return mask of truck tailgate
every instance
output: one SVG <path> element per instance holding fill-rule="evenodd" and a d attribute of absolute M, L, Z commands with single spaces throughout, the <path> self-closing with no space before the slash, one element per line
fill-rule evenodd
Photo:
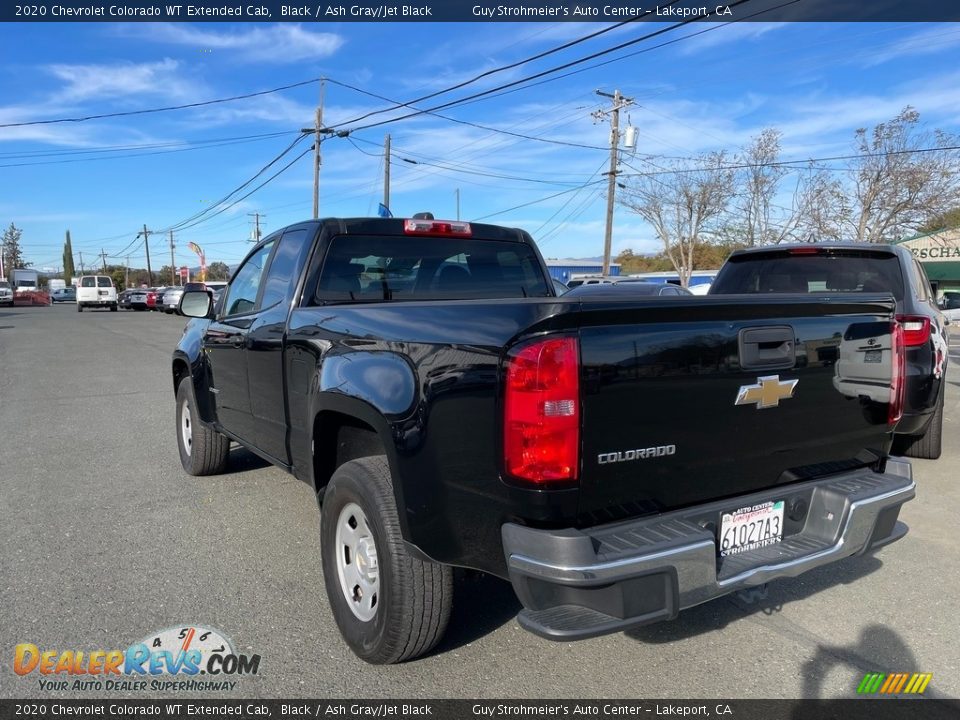
<path fill-rule="evenodd" d="M 893 361 L 891 326 L 894 308 L 892 297 L 859 295 L 830 297 L 778 295 L 637 300 L 583 299 L 580 316 L 582 423 L 580 522 L 590 524 L 656 511 L 669 510 L 769 489 L 775 501 L 775 487 L 871 464 L 889 449 L 888 408 Z"/>

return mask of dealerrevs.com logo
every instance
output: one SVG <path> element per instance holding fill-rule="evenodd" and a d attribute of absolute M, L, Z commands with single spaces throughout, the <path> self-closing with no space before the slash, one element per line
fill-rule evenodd
<path fill-rule="evenodd" d="M 236 654 L 231 640 L 222 633 L 212 628 L 188 625 L 170 628 L 150 635 L 122 650 L 106 650 L 42 649 L 34 643 L 20 643 L 14 648 L 13 671 L 21 677 L 36 676 L 41 690 L 145 691 L 200 691 L 233 690 L 238 683 L 236 677 L 258 674 L 261 656 L 257 654 Z"/>

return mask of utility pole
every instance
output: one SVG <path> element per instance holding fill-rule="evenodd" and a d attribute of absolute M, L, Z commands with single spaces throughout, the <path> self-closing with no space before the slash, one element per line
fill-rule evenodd
<path fill-rule="evenodd" d="M 623 97 L 618 88 L 612 95 L 597 89 L 596 94 L 613 100 L 612 109 L 598 111 L 593 115 L 597 119 L 602 119 L 609 113 L 611 126 L 610 141 L 610 165 L 608 174 L 608 183 L 605 232 L 604 243 L 603 275 L 609 275 L 611 263 L 613 219 L 614 211 L 619 139 L 619 113 L 621 109 L 632 104 L 634 99 Z"/>
<path fill-rule="evenodd" d="M 173 232 L 171 229 L 169 232 L 170 255 L 171 257 L 171 284 L 176 285 L 177 272 L 175 267 L 174 248 L 175 248 Z"/>
<path fill-rule="evenodd" d="M 144 245 L 146 253 L 146 257 L 148 274 L 148 283 L 151 287 L 153 285 L 152 278 L 152 271 L 149 250 L 149 243 L 148 241 L 150 232 L 144 224 L 142 233 L 138 233 L 137 238 L 138 238 L 142 235 L 144 238 Z"/>
<path fill-rule="evenodd" d="M 460 189 L 456 188 L 455 192 L 456 196 L 456 218 L 459 222 L 460 218 Z"/>
<path fill-rule="evenodd" d="M 130 257 L 128 254 L 125 259 L 126 260 L 125 269 L 125 287 L 129 289 L 129 261 Z"/>
<path fill-rule="evenodd" d="M 100 255 L 102 262 L 102 264 L 103 272 L 106 273 L 106 259 L 107 255 L 104 250 L 102 247 Z"/>
<path fill-rule="evenodd" d="M 261 215 L 258 211 L 254 213 L 248 213 L 248 216 L 254 217 L 255 221 L 255 227 L 253 235 L 253 242 L 257 244 L 261 238 L 260 219 Z"/>
<path fill-rule="evenodd" d="M 82 251 L 79 251 L 80 260 L 81 268 L 81 273 L 85 275 L 85 270 Z"/>
<path fill-rule="evenodd" d="M 321 160 L 320 145 L 321 147 L 321 132 L 326 131 L 322 124 L 323 109 L 325 90 L 325 80 L 321 80 L 320 97 L 320 103 L 316 110 L 315 123 L 314 128 L 305 128 L 300 131 L 304 133 L 314 133 L 314 185 L 313 208 L 313 218 L 318 220 L 319 214 L 319 179 Z"/>
<path fill-rule="evenodd" d="M 383 206 L 389 210 L 390 206 L 390 186 L 391 142 L 391 135 L 387 133 L 385 137 L 384 158 L 384 183 Z"/>

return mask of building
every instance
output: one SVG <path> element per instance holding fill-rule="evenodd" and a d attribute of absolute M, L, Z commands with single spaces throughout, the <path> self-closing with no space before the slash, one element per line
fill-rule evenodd
<path fill-rule="evenodd" d="M 930 280 L 937 284 L 941 293 L 945 290 L 960 290 L 960 227 L 921 234 L 898 241 L 898 243 L 908 247 L 923 267 Z"/>
<path fill-rule="evenodd" d="M 547 259 L 546 261 L 551 277 L 566 283 L 578 276 L 589 275 L 603 275 L 603 260 L 591 259 Z M 620 264 L 611 262 L 609 276 L 620 276 Z"/>

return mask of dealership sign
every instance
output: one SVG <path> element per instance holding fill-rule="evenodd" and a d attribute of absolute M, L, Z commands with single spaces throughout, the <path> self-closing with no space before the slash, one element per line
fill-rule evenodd
<path fill-rule="evenodd" d="M 960 232 L 954 230 L 945 232 L 928 235 L 906 241 L 902 244 L 908 248 L 918 260 L 930 262 L 947 262 L 960 261 Z"/>

